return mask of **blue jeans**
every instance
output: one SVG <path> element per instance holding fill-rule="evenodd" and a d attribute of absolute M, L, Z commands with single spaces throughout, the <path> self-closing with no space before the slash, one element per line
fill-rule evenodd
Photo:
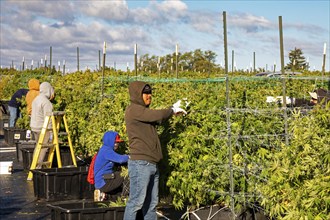
<path fill-rule="evenodd" d="M 158 203 L 159 179 L 159 173 L 157 165 L 141 160 L 128 160 L 128 169 L 130 181 L 130 191 L 129 198 L 127 202 L 125 211 L 124 216 L 124 220 L 135 220 L 137 213 L 141 208 L 145 220 L 157 220 L 156 207 Z"/>
<path fill-rule="evenodd" d="M 17 118 L 18 112 L 18 108 L 10 106 L 8 106 L 8 108 L 10 115 L 9 127 L 14 127 L 15 125 L 15 124 Z"/>

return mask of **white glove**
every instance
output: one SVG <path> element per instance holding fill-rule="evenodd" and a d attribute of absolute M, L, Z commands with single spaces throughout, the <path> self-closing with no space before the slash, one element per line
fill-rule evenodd
<path fill-rule="evenodd" d="M 178 107 L 174 107 L 173 105 L 172 109 L 175 115 L 176 114 L 183 113 L 183 115 L 186 115 L 188 113 L 183 109 Z"/>
<path fill-rule="evenodd" d="M 286 99 L 286 104 L 288 105 L 296 103 L 295 102 L 295 98 L 291 98 L 287 96 L 285 97 Z M 276 99 L 276 101 L 282 104 L 283 104 L 283 96 L 277 96 Z"/>
<path fill-rule="evenodd" d="M 182 102 L 183 101 L 179 100 L 174 104 L 173 105 L 172 109 L 175 115 L 176 114 L 183 113 L 183 115 L 185 115 L 188 113 L 182 108 L 187 108 L 189 106 L 190 102 L 187 101 L 187 98 L 185 98 L 183 99 L 185 103 L 185 107 L 182 106 Z"/>
<path fill-rule="evenodd" d="M 266 99 L 266 103 L 271 103 L 276 101 L 276 99 L 272 96 L 267 96 Z"/>
<path fill-rule="evenodd" d="M 173 107 L 176 108 L 180 108 L 181 106 L 181 100 L 178 100 L 174 105 L 173 103 Z"/>

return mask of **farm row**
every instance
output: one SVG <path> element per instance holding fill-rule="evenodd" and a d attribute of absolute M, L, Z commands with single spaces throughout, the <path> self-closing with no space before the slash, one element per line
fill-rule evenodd
<path fill-rule="evenodd" d="M 129 102 L 128 91 L 128 83 L 136 79 L 149 82 L 154 88 L 152 108 L 167 108 L 179 99 L 186 98 L 191 102 L 186 117 L 175 117 L 158 128 L 165 156 L 160 165 L 161 175 L 160 188 L 163 195 L 170 195 L 172 203 L 179 209 L 187 205 L 195 207 L 216 203 L 234 207 L 236 213 L 245 206 L 256 206 L 264 209 L 268 215 L 281 219 L 329 219 L 329 176 L 330 168 L 329 164 L 330 106 L 317 106 L 313 109 L 297 108 L 283 108 L 277 103 L 266 103 L 266 96 L 281 96 L 284 84 L 281 78 L 229 77 L 228 88 L 225 78 L 200 79 L 175 79 L 152 77 L 130 77 L 106 71 L 103 79 L 101 72 L 91 73 L 83 73 L 79 72 L 63 76 L 59 75 L 35 74 L 31 72 L 17 72 L 1 75 L 0 98 L 5 99 L 18 88 L 27 86 L 29 78 L 37 78 L 41 81 L 48 81 L 54 86 L 56 95 L 54 102 L 54 110 L 66 112 L 72 139 L 76 154 L 82 156 L 93 155 L 101 145 L 102 134 L 107 130 L 117 130 L 123 139 L 127 140 L 124 121 L 124 111 Z M 287 95 L 299 98 L 309 98 L 308 93 L 321 85 L 322 81 L 294 77 L 286 79 L 285 88 Z M 28 116 L 24 115 L 18 124 L 23 128 L 28 128 Z"/>

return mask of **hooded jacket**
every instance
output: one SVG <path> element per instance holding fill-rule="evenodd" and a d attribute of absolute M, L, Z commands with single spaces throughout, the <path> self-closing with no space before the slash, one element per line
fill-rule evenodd
<path fill-rule="evenodd" d="M 115 140 L 118 133 L 113 131 L 107 131 L 102 138 L 103 144 L 98 153 L 95 160 L 94 169 L 95 188 L 98 189 L 102 188 L 106 183 L 105 182 L 103 178 L 104 173 L 105 174 L 110 174 L 114 172 L 113 169 L 115 163 L 122 164 L 127 162 L 129 157 L 127 156 L 129 155 L 121 155 L 114 151 Z"/>
<path fill-rule="evenodd" d="M 130 151 L 130 160 L 144 160 L 150 162 L 154 164 L 158 163 L 163 157 L 160 142 L 156 128 L 156 125 L 160 124 L 162 121 L 166 120 L 172 116 L 173 112 L 171 108 L 159 110 L 155 110 L 149 109 L 149 106 L 146 106 L 143 100 L 142 95 L 143 88 L 148 84 L 144 83 L 146 82 L 136 81 L 129 84 L 130 105 L 125 109 L 125 120 L 127 133 L 128 135 Z"/>
<path fill-rule="evenodd" d="M 40 84 L 39 80 L 32 78 L 34 79 L 30 79 L 28 83 L 29 90 L 26 96 L 27 110 L 28 115 L 31 115 L 32 111 L 32 102 L 37 95 L 38 97 L 39 93 Z"/>
<path fill-rule="evenodd" d="M 54 90 L 52 86 L 47 82 L 42 82 L 40 86 L 40 92 L 38 96 L 33 100 L 32 105 L 32 111 L 30 123 L 31 130 L 35 132 L 40 132 L 42 128 L 44 121 L 45 117 L 50 113 L 53 112 L 53 106 L 50 100 L 54 95 Z M 48 125 L 48 128 L 51 129 L 52 127 L 51 121 Z"/>

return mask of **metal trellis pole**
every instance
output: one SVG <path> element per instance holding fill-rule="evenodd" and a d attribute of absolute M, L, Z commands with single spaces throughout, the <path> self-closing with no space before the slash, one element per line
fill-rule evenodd
<path fill-rule="evenodd" d="M 79 47 L 77 47 L 77 71 L 79 71 Z"/>
<path fill-rule="evenodd" d="M 103 61 L 102 76 L 102 80 L 101 93 L 102 91 L 101 97 L 101 101 L 103 100 L 104 92 L 104 78 L 105 66 L 106 50 L 106 43 L 104 40 L 103 55 Z"/>
<path fill-rule="evenodd" d="M 283 104 L 284 123 L 285 135 L 285 144 L 288 145 L 288 131 L 287 116 L 286 97 L 286 84 L 285 77 L 282 77 L 282 86 Z M 281 73 L 283 76 L 285 72 L 284 69 L 284 56 L 283 37 L 282 20 L 282 16 L 279 16 L 279 26 L 280 48 L 281 66 Z"/>
<path fill-rule="evenodd" d="M 231 135 L 230 114 L 230 108 L 229 91 L 229 87 L 228 66 L 228 60 L 227 39 L 227 34 L 226 17 L 226 13 L 224 10 L 223 14 L 224 38 L 224 52 L 225 64 L 226 84 L 226 101 L 227 123 L 228 137 L 227 144 L 229 151 L 229 159 L 230 179 L 230 204 L 232 215 L 232 220 L 236 219 L 235 218 L 234 201 L 234 190 L 233 171 L 232 156 Z"/>

